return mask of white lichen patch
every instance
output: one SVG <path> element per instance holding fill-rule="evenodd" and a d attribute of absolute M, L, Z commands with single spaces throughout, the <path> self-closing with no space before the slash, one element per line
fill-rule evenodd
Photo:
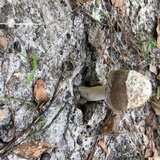
<path fill-rule="evenodd" d="M 7 118 L 7 115 L 5 110 L 4 109 L 0 109 L 0 121 L 1 121 Z"/>
<path fill-rule="evenodd" d="M 155 14 L 157 6 L 157 1 L 151 0 L 147 1 L 141 0 L 137 0 L 139 1 L 127 1 L 126 10 L 126 18 L 127 16 L 130 20 L 132 27 L 132 31 L 136 33 L 141 29 L 145 29 L 149 34 L 151 32 L 153 27 L 154 27 L 154 22 L 156 18 Z"/>
<path fill-rule="evenodd" d="M 0 109 L 0 127 L 5 125 L 9 123 L 10 119 L 10 114 L 9 109 L 7 105 L 5 105 L 1 108 Z"/>
<path fill-rule="evenodd" d="M 138 107 L 145 103 L 149 98 L 151 95 L 152 89 L 150 81 L 147 79 L 141 74 L 135 71 L 130 71 L 128 75 L 128 77 L 126 83 L 127 96 L 128 100 L 127 109 L 137 108 Z"/>

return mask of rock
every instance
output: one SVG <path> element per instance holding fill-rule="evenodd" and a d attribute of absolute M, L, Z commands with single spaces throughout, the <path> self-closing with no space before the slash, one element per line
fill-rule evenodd
<path fill-rule="evenodd" d="M 51 159 L 51 155 L 48 153 L 43 153 L 40 159 L 41 160 L 50 160 Z"/>
<path fill-rule="evenodd" d="M 9 109 L 7 105 L 5 105 L 1 108 L 0 109 L 0 127 L 8 124 L 10 120 L 10 113 Z"/>

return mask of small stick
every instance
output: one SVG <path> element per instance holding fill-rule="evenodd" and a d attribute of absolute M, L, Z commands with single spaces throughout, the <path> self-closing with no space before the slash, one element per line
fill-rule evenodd
<path fill-rule="evenodd" d="M 90 154 L 89 155 L 88 160 L 92 160 L 92 158 L 95 152 L 96 148 L 98 144 L 98 138 L 97 138 L 95 143 Z"/>
<path fill-rule="evenodd" d="M 16 128 L 15 117 L 12 105 L 10 93 L 10 88 L 8 84 L 7 83 L 8 96 L 10 107 L 12 118 L 13 123 L 14 135 L 15 137 L 16 132 Z"/>
<path fill-rule="evenodd" d="M 39 114 L 27 127 L 28 128 L 26 128 L 19 134 L 12 139 L 5 147 L 0 150 L 0 154 L 5 154 L 6 150 L 8 149 L 21 137 L 30 129 L 31 129 L 32 126 L 36 124 L 36 123 L 43 115 L 47 110 L 48 112 L 48 110 L 51 106 L 53 102 L 54 102 L 57 97 L 59 92 L 61 91 L 59 89 L 57 92 L 57 89 L 54 93 L 49 105 L 46 107 L 46 109 Z"/>

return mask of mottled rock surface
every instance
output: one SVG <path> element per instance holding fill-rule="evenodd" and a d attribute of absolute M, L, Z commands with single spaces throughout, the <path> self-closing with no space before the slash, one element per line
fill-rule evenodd
<path fill-rule="evenodd" d="M 20 132 L 29 125 L 38 113 L 34 104 L 26 103 L 34 101 L 33 86 L 38 78 L 42 78 L 46 85 L 46 89 L 49 99 L 51 99 L 59 81 L 62 88 L 52 105 L 41 120 L 42 123 L 39 122 L 26 133 L 23 137 L 19 138 L 17 142 L 28 141 L 47 141 L 53 148 L 47 152 L 51 155 L 51 160 L 87 160 L 91 152 L 96 141 L 96 137 L 92 136 L 98 134 L 102 121 L 108 112 L 107 104 L 103 102 L 88 104 L 80 98 L 77 88 L 80 85 L 85 85 L 92 86 L 106 83 L 105 77 L 111 69 L 130 69 L 139 70 L 144 73 L 147 69 L 147 61 L 139 61 L 139 54 L 137 47 L 129 38 L 134 38 L 129 34 L 136 35 L 141 27 L 146 35 L 152 36 L 155 29 L 157 9 L 157 3 L 155 0 L 141 1 L 127 1 L 126 10 L 126 14 L 122 16 L 117 8 L 108 9 L 108 2 L 97 0 L 90 4 L 81 4 L 68 0 L 2 0 L 0 3 L 0 38 L 4 38 L 5 41 L 0 43 L 0 106 L 6 105 L 10 105 L 8 99 L 3 97 L 8 97 L 7 83 L 9 84 L 10 94 L 12 101 L 12 107 L 15 115 L 16 133 Z M 106 155 L 98 145 L 93 156 L 93 160 L 100 160 L 104 159 L 115 160 L 123 159 L 134 160 L 140 160 L 144 159 L 145 150 L 149 147 L 150 141 L 152 138 L 152 131 L 149 132 L 151 137 L 149 137 L 146 128 L 150 126 L 153 131 L 151 121 L 160 126 L 160 117 L 156 116 L 148 103 L 143 107 L 122 113 L 122 117 L 118 125 L 119 132 L 118 135 L 108 136 L 104 137 L 108 151 Z M 1 128 L 1 138 L 4 143 L 13 138 L 11 121 L 6 128 Z M 28 77 L 32 70 L 32 65 L 31 63 L 34 53 L 36 53 L 38 66 L 36 70 L 32 81 L 26 88 L 24 87 Z M 84 120 L 84 111 L 83 107 L 97 106 L 95 112 L 92 108 L 90 119 L 86 122 Z M 11 152 L 10 152 L 2 158 L 12 160 L 22 160 L 23 158 L 19 157 Z M 152 78 L 153 88 L 157 86 L 154 78 Z M 159 51 L 153 59 L 156 60 L 160 57 Z M 160 151 L 160 145 L 157 143 L 157 150 Z M 157 130 L 157 135 L 156 139 L 160 136 Z M 144 58 L 146 55 L 140 55 Z M 149 78 L 153 77 L 149 74 Z"/>

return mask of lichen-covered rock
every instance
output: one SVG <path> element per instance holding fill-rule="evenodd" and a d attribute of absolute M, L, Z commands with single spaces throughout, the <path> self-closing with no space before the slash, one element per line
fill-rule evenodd
<path fill-rule="evenodd" d="M 3 126 L 7 125 L 9 122 L 11 118 L 11 115 L 8 107 L 10 106 L 5 105 L 1 107 L 0 110 L 0 127 Z"/>

